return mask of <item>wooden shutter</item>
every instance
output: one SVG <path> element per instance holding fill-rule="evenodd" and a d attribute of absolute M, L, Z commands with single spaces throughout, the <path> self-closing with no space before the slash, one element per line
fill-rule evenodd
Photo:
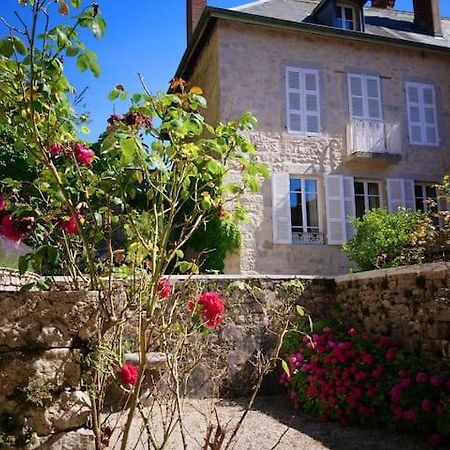
<path fill-rule="evenodd" d="M 320 133 L 320 115 L 319 113 L 320 109 L 319 86 L 319 75 L 317 70 L 303 70 L 303 81 L 304 103 L 305 107 L 304 111 L 305 115 L 305 126 L 304 130 L 308 133 Z"/>
<path fill-rule="evenodd" d="M 289 132 L 320 133 L 320 109 L 319 86 L 319 74 L 317 70 L 290 67 L 286 67 L 287 124 Z"/>
<path fill-rule="evenodd" d="M 388 208 L 389 212 L 394 213 L 392 212 L 397 212 L 398 208 L 405 207 L 406 203 L 405 194 L 405 184 L 403 179 L 386 179 L 387 187 L 387 194 Z"/>
<path fill-rule="evenodd" d="M 303 108 L 302 101 L 302 94 L 301 90 L 302 76 L 301 72 L 298 68 L 286 67 L 286 79 L 287 113 L 287 121 L 288 131 L 293 132 L 301 132 L 303 127 L 302 120 L 302 112 Z"/>
<path fill-rule="evenodd" d="M 366 118 L 380 120 L 382 119 L 381 97 L 380 86 L 380 78 L 377 76 L 371 76 L 365 75 L 366 104 Z"/>
<path fill-rule="evenodd" d="M 345 212 L 344 177 L 341 175 L 328 175 L 325 180 L 326 203 L 327 209 L 327 240 L 329 245 L 341 245 L 346 241 L 347 235 L 347 226 Z"/>
<path fill-rule="evenodd" d="M 364 103 L 364 98 L 363 75 L 359 74 L 353 74 L 349 73 L 348 78 L 349 97 L 350 113 L 351 118 L 361 119 L 365 118 Z"/>
<path fill-rule="evenodd" d="M 355 202 L 354 187 L 354 178 L 349 176 L 345 176 L 343 180 L 344 190 L 344 205 L 346 224 L 346 240 L 351 239 L 355 234 L 355 230 L 351 222 L 351 218 L 355 218 L 356 214 Z"/>
<path fill-rule="evenodd" d="M 350 110 L 350 117 L 356 119 L 366 119 L 381 120 L 382 116 L 380 78 L 377 76 L 349 73 L 348 76 L 349 96 Z"/>
<path fill-rule="evenodd" d="M 272 173 L 272 207 L 273 215 L 272 213 L 273 231 L 273 242 L 276 244 L 292 244 L 291 220 L 289 190 L 289 173 Z"/>
<path fill-rule="evenodd" d="M 434 87 L 431 85 L 423 85 L 422 88 L 423 114 L 423 132 L 425 139 L 425 143 L 429 145 L 438 145 L 438 135 L 437 124 L 436 111 L 435 98 Z"/>
<path fill-rule="evenodd" d="M 415 188 L 414 181 L 412 180 L 404 180 L 405 198 L 405 204 L 404 206 L 408 209 L 415 211 L 416 210 L 415 195 Z"/>

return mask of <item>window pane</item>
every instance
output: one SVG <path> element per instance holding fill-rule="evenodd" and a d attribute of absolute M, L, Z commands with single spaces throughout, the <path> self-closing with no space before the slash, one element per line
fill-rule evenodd
<path fill-rule="evenodd" d="M 365 206 L 364 197 L 362 196 L 355 196 L 355 201 L 356 217 L 360 218 L 361 217 L 364 215 L 365 211 Z"/>
<path fill-rule="evenodd" d="M 302 212 L 301 201 L 301 194 L 290 194 L 291 210 L 291 225 L 294 227 L 301 227 L 303 224 Z"/>
<path fill-rule="evenodd" d="M 299 192 L 301 192 L 301 181 L 300 179 L 290 178 L 290 191 Z"/>
<path fill-rule="evenodd" d="M 370 210 L 381 207 L 380 206 L 380 198 L 378 197 L 372 196 L 368 198 L 369 208 Z"/>
<path fill-rule="evenodd" d="M 307 221 L 307 225 L 313 227 L 317 228 L 319 226 L 318 215 L 317 198 L 316 194 L 306 194 L 306 205 Z"/>
<path fill-rule="evenodd" d="M 316 193 L 317 191 L 317 181 L 315 180 L 305 180 L 305 191 L 311 193 Z"/>
<path fill-rule="evenodd" d="M 354 28 L 353 21 L 351 20 L 346 20 L 345 23 L 345 29 L 349 30 L 353 30 Z"/>
<path fill-rule="evenodd" d="M 415 196 L 418 197 L 422 197 L 423 193 L 422 195 L 422 185 L 417 185 L 416 183 L 415 188 Z"/>
<path fill-rule="evenodd" d="M 342 19 L 342 7 L 338 6 L 337 7 L 337 17 L 338 19 Z"/>
<path fill-rule="evenodd" d="M 345 8 L 345 18 L 350 21 L 353 21 L 353 12 L 352 8 Z"/>
<path fill-rule="evenodd" d="M 427 198 L 431 198 L 431 199 L 435 200 L 437 199 L 437 195 L 436 188 L 433 186 L 426 186 L 426 194 Z"/>
<path fill-rule="evenodd" d="M 342 28 L 340 29 L 344 28 L 343 21 L 341 18 L 337 18 L 337 28 Z"/>
<path fill-rule="evenodd" d="M 354 185 L 355 194 L 360 195 L 364 195 L 364 184 L 361 182 L 355 182 Z"/>
<path fill-rule="evenodd" d="M 379 194 L 379 187 L 378 183 L 368 183 L 368 194 L 370 195 L 374 195 L 378 196 Z"/>

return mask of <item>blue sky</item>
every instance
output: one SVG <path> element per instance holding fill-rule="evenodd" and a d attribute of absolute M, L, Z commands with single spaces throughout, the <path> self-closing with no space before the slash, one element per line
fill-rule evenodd
<path fill-rule="evenodd" d="M 94 140 L 105 129 L 107 117 L 113 112 L 113 106 L 118 113 L 128 105 L 122 102 L 115 106 L 106 98 L 109 92 L 116 84 L 121 84 L 129 91 L 136 92 L 141 90 L 137 76 L 137 71 L 143 75 L 151 92 L 165 91 L 169 80 L 173 75 L 184 51 L 186 43 L 186 29 L 185 0 L 133 0 L 126 2 L 118 0 L 98 0 L 104 17 L 107 23 L 107 32 L 102 40 L 89 39 L 85 44 L 98 54 L 101 71 L 100 79 L 96 79 L 89 73 L 80 73 L 73 67 L 68 67 L 68 77 L 79 90 L 87 87 L 84 104 L 86 109 L 90 114 L 91 121 L 90 125 L 92 132 L 87 139 Z M 19 7 L 16 0 L 0 0 L 0 15 L 11 16 L 11 12 Z M 208 5 L 227 8 L 245 3 L 245 0 L 209 0 Z M 411 10 L 413 0 L 397 0 L 396 9 Z M 441 0 L 441 15 L 450 16 L 450 0 Z M 4 35 L 5 29 L 0 27 L 0 36 Z"/>

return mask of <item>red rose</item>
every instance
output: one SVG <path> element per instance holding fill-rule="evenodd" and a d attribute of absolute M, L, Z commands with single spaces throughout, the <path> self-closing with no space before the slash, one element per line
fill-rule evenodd
<path fill-rule="evenodd" d="M 161 278 L 158 283 L 157 288 L 157 292 L 160 297 L 165 298 L 169 297 L 173 290 L 173 287 L 167 278 Z"/>
<path fill-rule="evenodd" d="M 135 365 L 131 364 L 124 364 L 121 368 L 120 374 L 121 380 L 124 385 L 135 385 L 138 379 L 138 373 L 139 375 L 138 369 Z"/>
<path fill-rule="evenodd" d="M 27 233 L 27 231 L 21 227 L 19 223 L 10 215 L 5 215 L 2 220 L 2 234 L 7 238 L 14 241 L 20 241 Z"/>
<path fill-rule="evenodd" d="M 200 308 L 200 313 L 203 319 L 208 326 L 215 328 L 219 328 L 224 319 L 223 320 L 224 305 L 223 301 L 218 292 L 207 292 L 201 294 L 198 299 L 197 303 L 190 302 L 189 307 L 192 312 L 195 308 L 196 304 L 198 304 Z"/>
<path fill-rule="evenodd" d="M 63 147 L 59 144 L 57 143 L 53 143 L 48 149 L 49 153 L 53 156 L 55 156 L 59 154 L 63 151 Z"/>
<path fill-rule="evenodd" d="M 95 155 L 93 151 L 90 149 L 81 144 L 78 143 L 74 145 L 74 154 L 76 159 L 79 164 L 88 166 L 91 165 L 93 159 Z"/>
<path fill-rule="evenodd" d="M 59 225 L 65 232 L 69 234 L 73 234 L 77 233 L 78 229 L 78 225 L 77 221 L 74 216 L 71 213 L 67 219 L 65 219 L 61 220 Z"/>

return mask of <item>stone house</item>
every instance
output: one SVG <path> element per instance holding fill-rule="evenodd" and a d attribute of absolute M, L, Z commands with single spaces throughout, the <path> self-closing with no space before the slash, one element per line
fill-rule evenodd
<path fill-rule="evenodd" d="M 440 17 L 439 0 L 413 0 L 413 12 L 395 11 L 395 0 L 372 0 L 370 7 L 365 0 L 262 0 L 229 9 L 206 7 L 206 0 L 188 0 L 188 45 L 176 74 L 202 87 L 209 102 L 207 119 L 213 122 L 227 120 L 247 110 L 255 114 L 260 124 L 251 136 L 261 160 L 267 164 L 272 174 L 260 193 L 246 198 L 251 220 L 242 227 L 243 245 L 240 254 L 228 258 L 226 269 L 228 273 L 335 274 L 348 272 L 350 265 L 340 246 L 354 233 L 348 217 L 362 215 L 367 210 L 383 205 L 393 212 L 400 206 L 424 210 L 428 208 L 427 198 L 437 197 L 434 184 L 450 169 L 450 19 Z"/>

